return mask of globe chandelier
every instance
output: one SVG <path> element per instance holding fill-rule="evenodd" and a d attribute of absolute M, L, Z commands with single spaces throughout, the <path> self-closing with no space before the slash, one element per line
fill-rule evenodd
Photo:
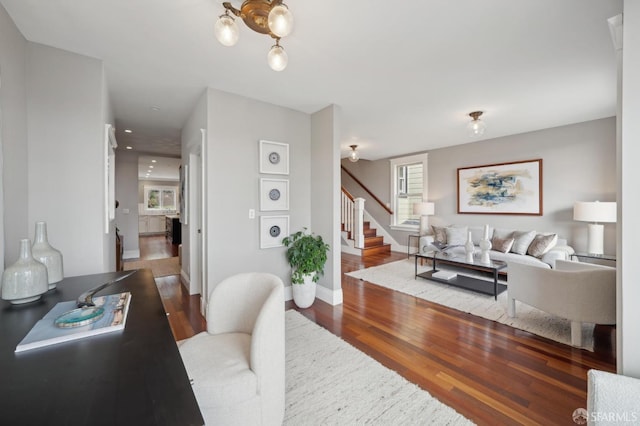
<path fill-rule="evenodd" d="M 259 33 L 268 35 L 275 39 L 275 43 L 268 52 L 267 58 L 269 66 L 276 71 L 282 71 L 287 67 L 288 57 L 284 49 L 280 44 L 281 38 L 289 35 L 293 27 L 293 17 L 287 6 L 280 0 L 245 0 L 238 10 L 228 2 L 224 2 L 225 13 L 220 16 L 214 27 L 215 35 L 219 42 L 226 46 L 232 46 L 237 43 L 239 36 L 239 30 L 234 16 L 242 19 L 249 28 Z"/>

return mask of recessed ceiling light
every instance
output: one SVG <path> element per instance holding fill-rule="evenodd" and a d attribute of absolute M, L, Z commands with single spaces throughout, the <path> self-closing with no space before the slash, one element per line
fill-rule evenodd
<path fill-rule="evenodd" d="M 127 133 L 132 133 L 132 130 L 129 129 L 125 129 L 124 132 Z"/>
<path fill-rule="evenodd" d="M 133 148 L 130 146 L 126 146 L 127 151 L 128 150 L 132 150 Z"/>
<path fill-rule="evenodd" d="M 152 165 L 150 165 L 149 168 L 152 169 L 155 167 Z"/>
<path fill-rule="evenodd" d="M 152 163 L 156 163 L 158 161 L 156 160 L 151 160 Z"/>

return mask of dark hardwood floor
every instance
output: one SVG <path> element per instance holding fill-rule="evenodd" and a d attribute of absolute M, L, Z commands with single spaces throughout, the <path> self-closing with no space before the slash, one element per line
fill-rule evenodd
<path fill-rule="evenodd" d="M 204 318 L 200 313 L 200 295 L 191 295 L 181 283 L 178 275 L 155 278 L 163 304 L 168 315 L 168 319 L 176 341 L 190 337 L 206 329 L 206 323 Z M 178 256 L 178 245 L 171 244 L 163 235 L 139 236 L 140 258 L 135 260 L 154 260 Z"/>
<path fill-rule="evenodd" d="M 160 259 L 178 256 L 178 245 L 171 244 L 167 238 L 163 235 L 150 235 L 146 236 L 140 236 L 139 238 L 140 258 L 137 260 L 151 260 Z"/>
<path fill-rule="evenodd" d="M 343 273 L 406 258 L 406 254 L 393 253 L 368 258 L 343 254 L 342 261 L 344 304 L 335 307 L 318 300 L 310 308 L 298 310 L 304 315 L 419 386 L 476 423 L 483 425 L 510 424 L 573 425 L 572 414 L 575 409 L 586 406 L 587 371 L 592 368 L 615 372 L 615 327 L 596 327 L 595 352 L 576 349 L 500 324 L 348 277 Z M 197 296 L 189 296 L 176 277 L 156 278 L 177 341 L 205 329 L 205 323 L 199 313 Z M 292 302 L 285 302 L 286 309 L 297 309 Z"/>

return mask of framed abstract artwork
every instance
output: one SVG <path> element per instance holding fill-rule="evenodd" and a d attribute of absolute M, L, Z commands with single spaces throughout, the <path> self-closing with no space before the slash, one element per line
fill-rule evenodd
<path fill-rule="evenodd" d="M 524 215 L 536 215 L 541 216 L 543 212 L 542 159 L 459 168 L 457 170 L 458 200 L 458 214 L 501 214 Z"/>
<path fill-rule="evenodd" d="M 260 178 L 260 211 L 285 211 L 289 210 L 289 181 L 285 179 Z"/>
<path fill-rule="evenodd" d="M 264 140 L 260 140 L 259 144 L 260 168 L 259 172 L 265 174 L 274 174 L 289 175 L 289 145 L 285 143 L 275 142 Z"/>
<path fill-rule="evenodd" d="M 260 216 L 260 248 L 270 248 L 283 246 L 282 239 L 289 235 L 289 216 Z"/>

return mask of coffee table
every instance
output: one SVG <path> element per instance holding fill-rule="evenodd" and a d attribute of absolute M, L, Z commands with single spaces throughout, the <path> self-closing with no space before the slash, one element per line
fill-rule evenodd
<path fill-rule="evenodd" d="M 415 254 L 415 278 L 419 277 L 442 283 L 485 294 L 494 295 L 494 299 L 497 300 L 497 295 L 503 292 L 507 289 L 506 285 L 498 283 L 498 276 L 499 272 L 507 267 L 506 262 L 492 260 L 488 263 L 481 263 L 477 257 L 471 262 L 467 262 L 464 256 L 433 251 L 421 254 Z M 489 273 L 494 277 L 492 281 L 479 278 L 458 273 L 450 279 L 439 278 L 433 275 L 439 271 L 436 264 L 448 264 L 463 269 L 485 272 Z M 418 274 L 418 259 L 426 259 L 431 261 L 433 265 L 432 270 Z"/>

